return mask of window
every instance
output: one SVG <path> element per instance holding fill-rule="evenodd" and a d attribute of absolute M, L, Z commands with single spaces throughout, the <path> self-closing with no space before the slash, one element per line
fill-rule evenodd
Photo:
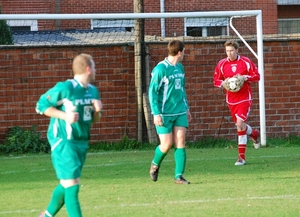
<path fill-rule="evenodd" d="M 277 0 L 277 5 L 300 5 L 300 0 Z"/>
<path fill-rule="evenodd" d="M 300 33 L 300 17 L 298 20 L 297 18 L 291 19 L 293 18 L 289 19 L 288 18 L 286 19 L 278 19 L 278 34 L 287 34 Z"/>
<path fill-rule="evenodd" d="M 229 22 L 228 18 L 223 18 L 219 17 L 221 18 L 185 18 L 185 36 L 203 37 L 216 36 L 225 35 L 229 35 Z"/>
<path fill-rule="evenodd" d="M 134 28 L 134 21 L 133 19 L 131 20 L 92 20 L 91 30 L 92 29 L 96 29 L 105 32 L 121 32 L 119 31 L 126 32 L 133 32 Z"/>
<path fill-rule="evenodd" d="M 8 20 L 7 23 L 10 27 L 13 32 L 28 31 L 38 31 L 38 27 L 37 20 Z"/>

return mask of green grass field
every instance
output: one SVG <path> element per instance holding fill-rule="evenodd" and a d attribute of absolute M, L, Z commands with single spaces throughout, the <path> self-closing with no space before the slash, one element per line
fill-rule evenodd
<path fill-rule="evenodd" d="M 150 165 L 153 155 L 153 151 L 128 151 L 89 153 L 81 179 L 80 200 L 84 217 L 103 216 L 128 216 L 132 217 L 157 216 L 206 216 L 267 217 L 300 216 L 300 181 L 299 177 L 300 147 L 268 148 L 262 148 L 258 150 L 249 147 L 247 151 L 247 164 L 243 166 L 234 166 L 237 156 L 237 149 L 187 149 L 188 158 L 185 176 L 192 183 L 188 185 L 177 185 L 173 183 L 174 164 L 173 157 L 173 150 L 171 150 L 161 166 L 158 182 L 152 182 L 148 174 Z M 0 157 L 0 216 L 11 217 L 15 216 L 32 217 L 37 216 L 39 212 L 45 209 L 49 201 L 53 188 L 58 184 L 51 164 L 50 155 L 29 155 L 21 156 Z M 68 216 L 64 207 L 57 216 L 62 217 Z"/>

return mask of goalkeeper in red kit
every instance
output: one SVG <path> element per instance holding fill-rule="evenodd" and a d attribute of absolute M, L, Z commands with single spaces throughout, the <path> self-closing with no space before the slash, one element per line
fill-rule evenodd
<path fill-rule="evenodd" d="M 237 128 L 238 140 L 238 159 L 235 165 L 244 165 L 246 161 L 245 155 L 248 136 L 253 140 L 254 146 L 257 150 L 260 146 L 259 135 L 259 131 L 254 129 L 246 123 L 250 112 L 250 108 L 252 103 L 252 90 L 250 84 L 252 82 L 258 82 L 260 79 L 260 75 L 256 66 L 250 59 L 244 56 L 239 55 L 238 52 L 239 45 L 236 41 L 228 40 L 224 45 L 227 57 L 219 61 L 215 69 L 214 76 L 214 86 L 219 88 L 224 87 L 226 94 L 226 101 L 230 110 L 233 120 Z M 240 90 L 236 92 L 231 91 L 228 89 L 226 84 L 228 79 L 234 77 L 236 77 L 242 80 Z"/>

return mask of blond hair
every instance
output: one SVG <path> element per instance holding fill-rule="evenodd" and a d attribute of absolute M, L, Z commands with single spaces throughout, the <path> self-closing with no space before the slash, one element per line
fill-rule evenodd
<path fill-rule="evenodd" d="M 86 72 L 86 68 L 89 67 L 87 66 L 92 67 L 93 61 L 93 60 L 91 55 L 82 53 L 76 56 L 73 61 L 72 68 L 74 75 L 80 74 L 84 74 L 82 73 Z"/>

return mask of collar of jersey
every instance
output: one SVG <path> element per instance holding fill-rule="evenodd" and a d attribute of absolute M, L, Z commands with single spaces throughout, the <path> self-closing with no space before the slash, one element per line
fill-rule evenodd
<path fill-rule="evenodd" d="M 239 56 L 238 54 L 236 59 L 232 61 L 227 57 L 228 62 L 232 62 L 237 61 L 240 59 L 240 54 Z"/>
<path fill-rule="evenodd" d="M 166 56 L 165 60 L 168 64 L 175 67 L 177 65 L 174 65 L 168 61 L 167 57 Z"/>
<path fill-rule="evenodd" d="M 84 86 L 80 81 L 75 78 L 74 77 L 74 81 L 76 81 L 82 88 L 86 89 L 88 89 L 88 87 L 86 88 Z"/>

